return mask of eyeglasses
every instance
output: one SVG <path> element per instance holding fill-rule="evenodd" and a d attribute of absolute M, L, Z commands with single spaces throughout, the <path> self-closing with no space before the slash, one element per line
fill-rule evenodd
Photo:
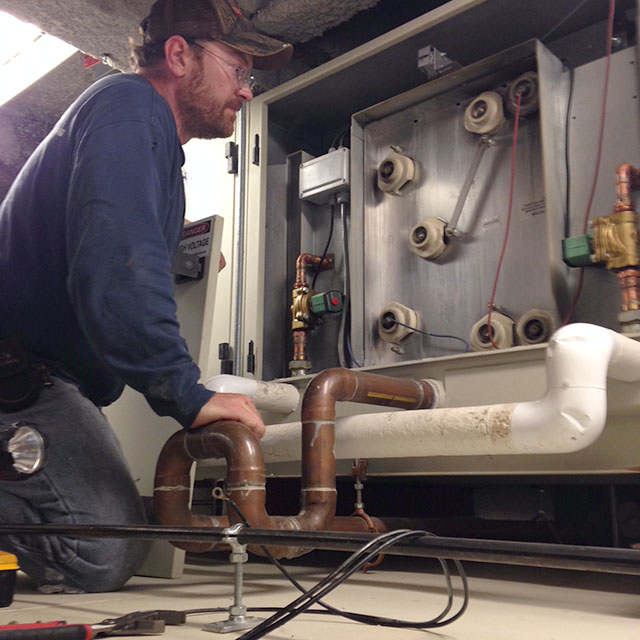
<path fill-rule="evenodd" d="M 192 42 L 194 46 L 196 46 L 207 54 L 223 62 L 232 69 L 236 78 L 239 89 L 248 84 L 250 90 L 253 91 L 255 87 L 255 77 L 251 73 L 251 69 L 240 67 L 230 62 L 218 55 L 207 49 L 203 46 L 196 42 Z"/>

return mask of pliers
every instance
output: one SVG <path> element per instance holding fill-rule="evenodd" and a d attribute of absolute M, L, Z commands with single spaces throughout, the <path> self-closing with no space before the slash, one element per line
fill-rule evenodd
<path fill-rule="evenodd" d="M 152 610 L 150 611 L 138 611 L 114 618 L 109 618 L 95 624 L 68 624 L 64 621 L 0 626 L 0 640 L 90 640 L 99 636 L 156 635 L 163 634 L 166 625 L 177 625 L 184 624 L 187 616 L 184 612 L 169 610 Z"/>

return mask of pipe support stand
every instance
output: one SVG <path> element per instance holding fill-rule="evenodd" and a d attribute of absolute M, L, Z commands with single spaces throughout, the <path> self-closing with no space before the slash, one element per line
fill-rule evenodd
<path fill-rule="evenodd" d="M 234 567 L 234 602 L 229 608 L 229 616 L 226 620 L 204 625 L 202 630 L 218 633 L 227 633 L 249 629 L 258 625 L 264 619 L 246 615 L 247 608 L 242 601 L 243 579 L 243 565 L 248 562 L 247 545 L 239 542 L 238 536 L 245 527 L 239 523 L 224 529 L 222 542 L 229 545 L 231 549 L 229 560 Z"/>

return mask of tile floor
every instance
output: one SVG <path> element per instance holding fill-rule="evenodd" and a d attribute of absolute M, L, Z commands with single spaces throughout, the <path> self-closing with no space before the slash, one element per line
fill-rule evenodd
<path fill-rule="evenodd" d="M 469 577 L 471 598 L 467 612 L 451 625 L 430 632 L 369 627 L 334 617 L 315 615 L 302 615 L 267 636 L 271 639 L 327 640 L 327 636 L 371 640 L 409 640 L 430 637 L 445 640 L 640 640 L 640 577 L 464 563 Z M 89 623 L 135 610 L 225 607 L 231 604 L 233 593 L 232 570 L 225 560 L 226 554 L 221 553 L 208 557 L 189 557 L 183 577 L 173 580 L 135 576 L 120 592 L 102 594 L 44 595 L 33 590 L 27 578 L 19 573 L 13 604 L 0 610 L 0 624 L 33 622 L 60 619 L 78 623 Z M 429 560 L 387 557 L 382 566 L 366 574 L 358 573 L 325 599 L 336 607 L 404 619 L 428 619 L 438 614 L 445 603 L 444 582 L 435 562 Z M 261 560 L 251 559 L 245 567 L 245 603 L 249 606 L 282 606 L 294 599 L 297 593 L 274 568 Z M 286 564 L 291 572 L 308 587 L 312 586 L 345 558 L 344 554 L 316 553 Z M 207 639 L 216 637 L 239 638 L 240 631 L 219 636 L 202 630 L 203 624 L 227 617 L 220 613 L 190 616 L 184 626 L 167 628 L 162 639 Z M 454 607 L 461 602 L 458 580 Z"/>

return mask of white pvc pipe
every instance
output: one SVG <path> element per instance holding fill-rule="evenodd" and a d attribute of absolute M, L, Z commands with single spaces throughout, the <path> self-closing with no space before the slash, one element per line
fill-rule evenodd
<path fill-rule="evenodd" d="M 257 409 L 261 410 L 288 414 L 296 410 L 300 401 L 300 393 L 297 388 L 292 385 L 284 383 L 258 381 L 254 379 L 225 374 L 221 374 L 211 378 L 205 382 L 205 387 L 210 390 L 221 393 L 235 393 L 247 395 L 252 398 Z"/>
<path fill-rule="evenodd" d="M 455 455 L 478 455 L 560 453 L 575 452 L 592 444 L 602 433 L 607 417 L 606 377 L 626 382 L 640 381 L 640 343 L 607 329 L 592 325 L 577 323 L 562 328 L 553 335 L 548 345 L 546 361 L 548 388 L 543 398 L 538 401 L 484 406 L 366 414 L 342 418 L 336 421 L 336 458 L 392 458 Z M 300 460 L 300 422 L 267 426 L 267 433 L 261 442 L 266 462 Z"/>

